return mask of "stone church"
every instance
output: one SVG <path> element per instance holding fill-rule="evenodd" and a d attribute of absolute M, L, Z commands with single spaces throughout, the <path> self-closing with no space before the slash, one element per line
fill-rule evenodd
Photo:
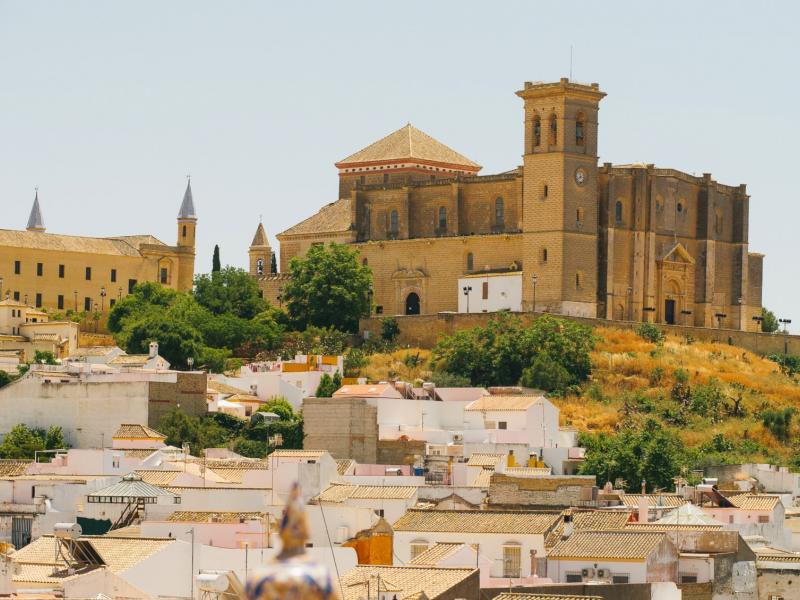
<path fill-rule="evenodd" d="M 597 164 L 598 106 L 605 95 L 596 84 L 578 84 L 565 78 L 555 83 L 527 83 L 516 93 L 524 107 L 524 164 L 501 174 L 480 175 L 481 166 L 409 124 L 335 164 L 339 174 L 339 198 L 305 220 L 277 235 L 280 246 L 280 273 L 271 273 L 272 251 L 261 224 L 250 248 L 250 270 L 260 281 L 266 297 L 278 304 L 291 257 L 304 254 L 311 245 L 332 241 L 354 245 L 373 272 L 375 313 L 390 315 L 465 311 L 462 295 L 467 297 L 466 312 L 485 311 L 487 295 L 494 289 L 518 299 L 508 309 L 613 319 L 755 330 L 752 316 L 761 311 L 763 255 L 748 251 L 749 196 L 744 185 L 730 186 L 716 182 L 709 173 L 700 177 L 650 164 Z"/>

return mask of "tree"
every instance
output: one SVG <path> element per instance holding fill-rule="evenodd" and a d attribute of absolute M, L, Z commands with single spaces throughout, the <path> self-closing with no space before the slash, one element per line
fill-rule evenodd
<path fill-rule="evenodd" d="M 762 307 L 761 316 L 762 317 L 761 324 L 761 331 L 767 333 L 772 333 L 776 332 L 779 328 L 779 323 L 774 313 L 766 308 L 767 307 Z"/>
<path fill-rule="evenodd" d="M 194 283 L 194 297 L 199 304 L 215 315 L 231 314 L 244 319 L 251 319 L 268 309 L 268 304 L 262 297 L 257 281 L 242 269 L 228 266 L 218 271 L 214 271 L 210 274 L 196 275 Z"/>
<path fill-rule="evenodd" d="M 546 352 L 543 352 L 536 355 L 533 359 L 530 366 L 523 370 L 520 382 L 522 386 L 539 389 L 549 392 L 554 392 L 563 394 L 571 383 L 572 379 L 566 368 Z"/>
<path fill-rule="evenodd" d="M 1 388 L 13 381 L 13 380 L 10 374 L 5 371 L 1 369 L 0 370 L 0 388 Z"/>
<path fill-rule="evenodd" d="M 388 343 L 394 343 L 400 333 L 399 325 L 395 317 L 388 316 L 381 318 L 380 322 L 381 330 L 381 339 Z"/>
<path fill-rule="evenodd" d="M 337 371 L 333 378 L 328 373 L 323 373 L 321 378 L 320 378 L 316 393 L 313 395 L 319 398 L 331 398 L 334 392 L 341 387 L 342 379 L 339 375 L 339 384 L 337 385 L 334 379 L 340 373 Z"/>
<path fill-rule="evenodd" d="M 167 312 L 150 314 L 132 324 L 127 331 L 127 341 L 125 348 L 127 352 L 137 354 L 148 353 L 151 341 L 157 341 L 159 345 L 159 354 L 167 360 L 176 368 L 184 368 L 187 364 L 187 359 L 191 357 L 196 361 L 200 356 L 204 346 L 202 337 L 199 331 L 187 322 L 173 319 Z"/>
<path fill-rule="evenodd" d="M 293 408 L 286 398 L 282 397 L 275 397 L 263 404 L 258 410 L 260 412 L 270 412 L 278 415 L 283 420 L 290 420 L 295 418 L 295 414 Z"/>
<path fill-rule="evenodd" d="M 35 430 L 29 429 L 25 424 L 17 424 L 6 435 L 0 447 L 0 458 L 9 459 L 21 459 L 34 458 L 36 451 L 40 451 L 45 449 L 45 443 L 44 436 Z"/>
<path fill-rule="evenodd" d="M 54 365 L 58 364 L 52 351 L 45 351 L 35 350 L 33 359 L 33 363 L 40 364 Z"/>
<path fill-rule="evenodd" d="M 295 328 L 302 330 L 311 325 L 319 327 L 329 327 L 346 332 L 355 333 L 358 329 L 359 319 L 370 312 L 370 293 L 372 278 L 370 268 L 358 262 L 357 251 L 345 245 L 331 242 L 329 246 L 313 245 L 304 257 L 294 257 L 290 264 L 291 279 L 284 288 L 283 295 L 290 317 Z"/>
<path fill-rule="evenodd" d="M 219 246 L 215 244 L 214 248 L 212 260 L 212 272 L 217 272 L 221 271 L 220 253 Z"/>
<path fill-rule="evenodd" d="M 278 273 L 276 254 L 273 252 L 271 255 L 271 257 L 270 272 L 274 274 L 274 273 Z"/>
<path fill-rule="evenodd" d="M 67 448 L 63 435 L 63 429 L 59 426 L 51 426 L 47 431 L 44 440 L 45 448 L 48 450 L 62 449 Z"/>

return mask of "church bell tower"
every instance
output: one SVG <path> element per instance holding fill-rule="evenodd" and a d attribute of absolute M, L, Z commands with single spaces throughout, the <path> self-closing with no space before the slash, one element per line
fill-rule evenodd
<path fill-rule="evenodd" d="M 525 120 L 523 178 L 523 300 L 528 310 L 532 309 L 535 294 L 535 311 L 549 311 L 578 316 L 595 317 L 597 308 L 598 246 L 598 210 L 597 139 L 599 103 L 605 95 L 596 83 L 588 85 L 571 82 L 563 77 L 558 83 L 527 83 L 517 94 L 524 102 Z"/>
<path fill-rule="evenodd" d="M 249 251 L 249 272 L 252 277 L 260 278 L 272 272 L 272 252 L 263 224 L 260 222 L 250 246 Z"/>

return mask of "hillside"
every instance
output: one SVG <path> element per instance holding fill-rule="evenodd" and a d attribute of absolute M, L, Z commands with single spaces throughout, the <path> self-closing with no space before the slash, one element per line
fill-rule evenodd
<path fill-rule="evenodd" d="M 612 328 L 597 328 L 598 343 L 591 354 L 592 373 L 588 381 L 582 384 L 580 393 L 552 399 L 561 408 L 563 424 L 588 433 L 613 433 L 625 428 L 638 428 L 651 418 L 678 437 L 688 449 L 696 451 L 700 462 L 736 462 L 742 460 L 790 463 L 796 450 L 799 419 L 783 409 L 800 409 L 800 384 L 781 373 L 776 363 L 737 347 L 717 343 L 687 342 L 684 338 L 667 337 L 662 343 L 649 343 L 632 331 Z M 373 380 L 400 379 L 410 381 L 431 377 L 430 351 L 410 348 L 371 355 L 361 374 Z"/>

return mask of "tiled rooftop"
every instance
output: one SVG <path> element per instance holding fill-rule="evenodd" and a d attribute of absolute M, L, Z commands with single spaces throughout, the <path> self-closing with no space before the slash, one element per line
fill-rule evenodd
<path fill-rule="evenodd" d="M 418 486 L 394 486 L 360 485 L 333 484 L 321 493 L 318 499 L 324 502 L 333 502 L 338 503 L 343 502 L 348 499 L 411 499 L 418 491 Z"/>
<path fill-rule="evenodd" d="M 468 568 L 437 568 L 417 566 L 381 566 L 359 565 L 341 576 L 341 587 L 344 596 L 342 600 L 359 600 L 365 597 L 370 580 L 373 594 L 379 577 L 382 589 L 388 592 L 397 592 L 397 598 L 405 600 L 409 598 L 420 597 L 419 593 L 423 591 L 427 600 L 438 600 L 447 592 L 470 576 L 476 570 Z"/>
<path fill-rule="evenodd" d="M 393 524 L 393 530 L 398 531 L 488 533 L 546 534 L 557 522 L 562 517 L 557 513 L 522 511 L 443 510 L 410 509 Z"/>
<path fill-rule="evenodd" d="M 502 453 L 473 453 L 469 458 L 467 462 L 467 466 L 477 466 L 494 468 L 504 459 L 506 455 Z"/>
<path fill-rule="evenodd" d="M 166 439 L 166 436 L 155 430 L 140 424 L 122 424 L 115 433 L 113 437 L 115 438 L 136 439 L 155 439 L 162 440 Z"/>
<path fill-rule="evenodd" d="M 465 411 L 524 411 L 534 404 L 543 399 L 543 396 L 537 395 L 522 396 L 500 395 L 489 395 L 476 400 L 465 407 Z"/>
<path fill-rule="evenodd" d="M 461 543 L 437 543 L 432 546 L 412 559 L 410 564 L 417 565 L 427 565 L 434 566 L 460 549 L 465 544 Z"/>
<path fill-rule="evenodd" d="M 548 552 L 548 559 L 577 560 L 591 559 L 643 561 L 665 538 L 665 534 L 661 532 L 642 532 L 626 530 L 624 531 L 574 531 L 569 538 L 558 543 Z"/>

